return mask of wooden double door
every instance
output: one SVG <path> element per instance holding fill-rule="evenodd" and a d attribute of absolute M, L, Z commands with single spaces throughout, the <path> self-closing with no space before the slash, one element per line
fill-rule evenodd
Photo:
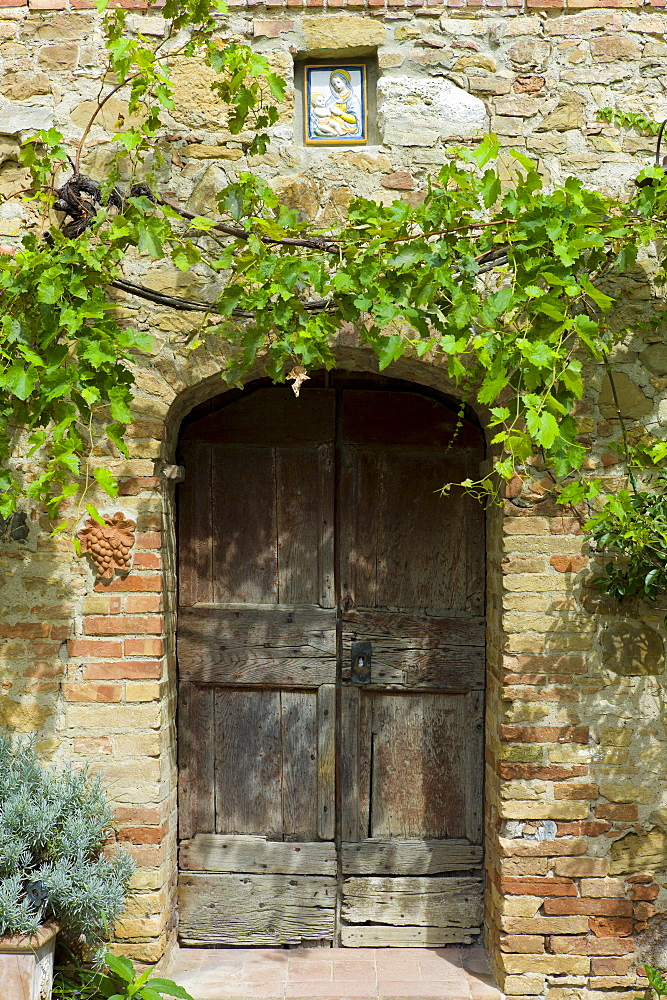
<path fill-rule="evenodd" d="M 304 387 L 298 400 L 289 388 L 261 387 L 189 423 L 180 442 L 186 476 L 179 497 L 179 931 L 182 944 L 269 945 L 329 943 L 352 946 L 437 945 L 472 941 L 482 921 L 482 802 L 484 650 L 484 532 L 482 507 L 459 489 L 441 497 L 443 483 L 477 476 L 483 448 L 480 430 L 467 420 L 455 437 L 456 412 L 441 401 L 380 382 L 371 387 L 337 377 L 337 387 Z"/>

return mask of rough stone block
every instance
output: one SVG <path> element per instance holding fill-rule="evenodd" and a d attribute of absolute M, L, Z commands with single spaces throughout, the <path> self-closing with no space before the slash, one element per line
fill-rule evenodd
<path fill-rule="evenodd" d="M 308 52 L 313 55 L 332 51 L 345 50 L 353 55 L 355 49 L 372 49 L 385 43 L 385 29 L 383 24 L 366 17 L 347 15 L 323 16 L 303 18 L 302 27 Z"/>
<path fill-rule="evenodd" d="M 422 79 L 414 77 L 403 76 L 399 77 L 382 77 L 378 83 L 378 123 L 386 144 L 402 146 L 434 146 L 441 138 L 453 135 L 468 137 L 480 134 L 488 128 L 488 117 L 486 107 L 482 101 L 444 79 Z"/>

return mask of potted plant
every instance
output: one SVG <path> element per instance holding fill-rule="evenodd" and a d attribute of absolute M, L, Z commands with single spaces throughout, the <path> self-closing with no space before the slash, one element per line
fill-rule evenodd
<path fill-rule="evenodd" d="M 38 1000 L 50 996 L 56 931 L 62 944 L 77 956 L 91 954 L 101 945 L 123 909 L 133 868 L 132 859 L 125 853 L 108 854 L 107 846 L 112 829 L 112 815 L 99 779 L 85 770 L 59 769 L 41 766 L 32 742 L 0 735 L 0 1000 Z"/>

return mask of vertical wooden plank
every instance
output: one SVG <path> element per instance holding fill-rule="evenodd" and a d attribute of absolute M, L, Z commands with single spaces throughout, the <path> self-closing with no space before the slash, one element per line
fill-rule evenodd
<path fill-rule="evenodd" d="M 464 765 L 465 796 L 466 808 L 465 837 L 472 843 L 481 845 L 483 838 L 483 793 L 484 771 L 484 691 L 471 691 L 465 697 L 465 714 L 467 722 L 466 747 L 466 759 Z"/>
<path fill-rule="evenodd" d="M 191 838 L 197 833 L 211 833 L 215 830 L 214 785 L 214 689 L 197 687 L 186 682 L 179 685 L 178 710 L 178 802 L 179 836 L 183 839 Z"/>
<path fill-rule="evenodd" d="M 374 709 L 376 693 L 362 688 L 359 691 L 360 700 L 359 723 L 359 789 L 358 808 L 360 839 L 372 836 L 371 830 L 372 824 L 372 779 L 374 744 Z"/>
<path fill-rule="evenodd" d="M 181 607 L 191 606 L 199 602 L 210 602 L 212 598 L 211 531 L 211 446 L 206 444 L 189 443 L 184 454 L 186 479 L 178 488 L 179 560 L 179 603 Z"/>
<path fill-rule="evenodd" d="M 449 479 L 457 480 L 459 469 L 450 456 L 387 447 L 379 457 L 382 505 L 382 511 L 378 518 L 378 606 L 399 608 L 406 611 L 430 610 L 435 613 L 451 608 L 465 610 L 468 592 L 467 583 L 466 498 L 456 489 L 443 498 L 438 491 Z"/>
<path fill-rule="evenodd" d="M 467 596 L 466 609 L 470 614 L 482 616 L 485 612 L 486 594 L 486 550 L 485 513 L 483 505 L 471 497 L 465 496 L 465 523 L 467 558 Z"/>
<path fill-rule="evenodd" d="M 249 447 L 242 445 L 214 445 L 213 450 L 212 486 L 213 594 L 214 602 L 278 603 L 275 449 L 268 447 Z"/>
<path fill-rule="evenodd" d="M 319 516 L 318 539 L 318 598 L 315 602 L 326 608 L 335 608 L 335 591 L 334 568 L 335 564 L 334 537 L 334 451 L 333 444 L 325 444 L 318 447 L 318 460 L 317 481 L 319 489 L 319 499 L 318 510 Z"/>
<path fill-rule="evenodd" d="M 339 498 L 340 514 L 338 519 L 339 575 L 343 608 L 355 606 L 375 607 L 377 603 L 378 545 L 378 526 L 382 519 L 383 505 L 377 455 L 373 452 L 350 446 L 344 446 L 341 450 L 341 467 L 339 479 Z"/>
<path fill-rule="evenodd" d="M 360 839 L 359 811 L 359 744 L 360 722 L 360 693 L 357 687 L 342 687 L 341 694 L 340 742 L 341 813 L 340 822 L 341 838 L 343 842 L 354 843 Z"/>
<path fill-rule="evenodd" d="M 317 836 L 318 816 L 317 761 L 317 693 L 313 691 L 282 691 L 281 698 L 283 816 L 283 838 L 287 841 L 313 841 Z"/>
<path fill-rule="evenodd" d="M 319 687 L 317 693 L 318 771 L 318 837 L 322 840 L 333 840 L 335 833 L 335 734 L 336 712 L 336 690 L 334 684 L 324 684 Z"/>
<path fill-rule="evenodd" d="M 373 761 L 372 831 L 374 837 L 430 837 L 437 838 L 465 836 L 466 803 L 465 798 L 466 738 L 465 697 L 426 693 L 422 694 L 384 693 L 375 695 Z"/>
<path fill-rule="evenodd" d="M 276 449 L 276 512 L 278 579 L 278 602 L 284 604 L 319 604 L 318 562 L 315 557 L 320 545 L 319 485 L 318 453 L 316 448 L 281 447 Z"/>
<path fill-rule="evenodd" d="M 216 832 L 227 834 L 263 834 L 269 839 L 282 839 L 282 768 L 280 695 L 278 691 L 218 689 L 215 694 L 215 756 Z"/>

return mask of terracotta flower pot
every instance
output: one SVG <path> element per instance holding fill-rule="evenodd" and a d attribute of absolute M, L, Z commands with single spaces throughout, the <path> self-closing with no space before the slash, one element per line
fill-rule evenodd
<path fill-rule="evenodd" d="M 52 923 L 46 923 L 33 937 L 0 937 L 0 1000 L 50 1000 L 51 994 L 55 942 L 58 926 Z"/>

